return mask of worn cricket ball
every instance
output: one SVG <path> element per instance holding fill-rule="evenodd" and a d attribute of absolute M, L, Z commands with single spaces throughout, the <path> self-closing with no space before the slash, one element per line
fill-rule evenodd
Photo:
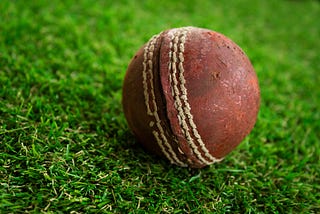
<path fill-rule="evenodd" d="M 238 145 L 253 128 L 257 117 L 260 100 L 260 94 L 257 77 L 253 67 L 248 58 L 239 46 L 222 34 L 206 29 L 191 27 L 183 27 L 164 31 L 154 36 L 138 51 L 129 64 L 123 85 L 123 94 L 122 101 L 124 113 L 130 128 L 141 144 L 148 150 L 158 155 L 166 158 L 172 163 L 184 167 L 201 168 L 221 160 Z"/>

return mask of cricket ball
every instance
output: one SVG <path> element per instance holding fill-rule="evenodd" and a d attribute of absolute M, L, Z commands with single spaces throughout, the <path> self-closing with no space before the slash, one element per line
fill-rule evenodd
<path fill-rule="evenodd" d="M 248 58 L 239 46 L 222 34 L 206 29 L 191 27 L 183 27 L 164 31 L 154 36 L 138 51 L 129 64 L 124 80 L 122 101 L 124 113 L 129 127 L 140 143 L 151 152 L 166 158 L 172 163 L 184 167 L 201 168 L 221 160 L 238 145 L 253 128 L 257 117 L 260 101 L 260 94 L 257 77 L 253 67 Z"/>

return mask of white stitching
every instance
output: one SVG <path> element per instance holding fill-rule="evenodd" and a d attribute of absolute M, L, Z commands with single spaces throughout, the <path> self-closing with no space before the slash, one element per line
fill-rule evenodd
<path fill-rule="evenodd" d="M 184 59 L 184 52 L 185 48 L 184 45 L 188 31 L 188 28 L 181 28 L 176 31 L 173 35 L 171 42 L 170 40 L 169 65 L 169 70 L 170 74 L 169 79 L 170 83 L 172 86 L 172 95 L 174 98 L 174 105 L 178 112 L 178 115 L 177 115 L 179 123 L 188 143 L 191 147 L 196 156 L 202 163 L 207 164 L 211 164 L 221 160 L 212 156 L 209 152 L 201 138 L 197 130 L 196 124 L 194 123 L 192 114 L 190 113 L 191 108 L 188 102 L 187 94 L 187 90 L 185 86 L 186 81 L 184 77 L 184 69 L 183 65 Z M 211 161 L 206 160 L 198 150 L 198 146 L 194 143 L 194 139 L 192 138 L 191 133 L 194 136 L 206 158 Z M 180 84 L 177 79 L 177 74 L 179 77 Z M 182 102 L 184 103 L 184 108 L 182 103 Z M 191 128 L 192 132 L 189 132 Z"/>
<path fill-rule="evenodd" d="M 149 124 L 150 128 L 154 128 L 152 132 L 160 148 L 163 153 L 171 163 L 174 163 L 181 166 L 188 166 L 182 162 L 178 159 L 176 154 L 173 150 L 166 136 L 163 128 L 161 125 L 161 121 L 158 114 L 158 109 L 157 104 L 155 99 L 155 95 L 153 81 L 154 77 L 153 76 L 153 64 L 152 59 L 155 48 L 154 46 L 158 39 L 160 34 L 154 36 L 149 40 L 144 49 L 144 53 L 143 70 L 142 72 L 143 76 L 143 84 L 145 103 L 147 110 L 147 114 L 155 119 L 155 121 L 151 120 Z M 152 106 L 150 106 L 150 98 L 151 100 Z M 151 107 L 154 107 L 152 112 Z M 154 126 L 154 123 L 156 123 L 155 128 Z M 165 151 L 167 147 L 168 151 Z M 149 76 L 149 81 L 147 80 Z M 160 136 L 158 135 L 160 131 Z"/>

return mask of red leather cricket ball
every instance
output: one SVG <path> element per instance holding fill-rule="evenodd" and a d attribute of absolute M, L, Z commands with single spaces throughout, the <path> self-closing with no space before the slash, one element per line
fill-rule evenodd
<path fill-rule="evenodd" d="M 253 67 L 248 58 L 239 46 L 222 34 L 206 29 L 191 27 L 183 27 L 164 31 L 154 36 L 138 51 L 129 64 L 123 85 L 123 95 L 122 100 L 123 108 L 129 127 L 142 145 L 148 150 L 160 156 L 167 158 L 171 163 L 185 167 L 200 168 L 221 160 L 238 145 L 253 128 L 257 117 L 260 101 L 260 94 L 257 77 Z"/>

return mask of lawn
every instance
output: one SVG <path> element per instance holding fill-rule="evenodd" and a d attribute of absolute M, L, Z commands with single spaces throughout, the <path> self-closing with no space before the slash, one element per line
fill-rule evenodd
<path fill-rule="evenodd" d="M 226 213 L 320 213 L 320 36 L 320 1 L 278 0 L 259 1 L 249 0 L 208 1 L 203 0 L 191 1 L 115 1 L 91 0 L 67 1 L 50 0 L 20 1 L 0 0 L 0 213 Z M 175 166 L 144 151 L 129 130 L 121 106 L 122 83 L 128 64 L 136 51 L 153 35 L 169 28 L 191 25 L 210 29 L 223 33 L 241 46 L 250 59 L 258 75 L 262 99 L 257 123 L 248 137 L 220 163 L 200 169 L 192 169 Z"/>

